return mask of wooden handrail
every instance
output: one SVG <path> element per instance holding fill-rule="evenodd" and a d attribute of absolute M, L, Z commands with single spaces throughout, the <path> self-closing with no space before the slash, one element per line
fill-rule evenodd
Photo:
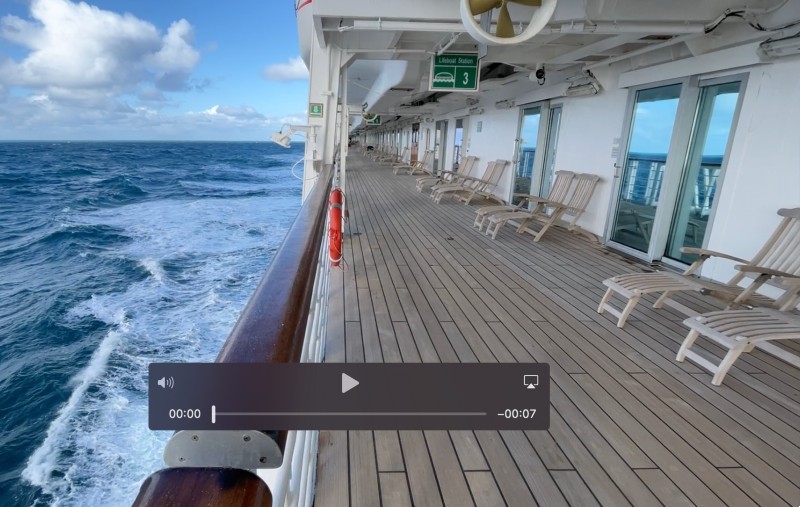
<path fill-rule="evenodd" d="M 334 169 L 329 166 L 320 171 L 318 180 L 300 210 L 280 248 L 271 261 L 270 266 L 245 307 L 217 357 L 215 362 L 248 363 L 300 362 L 315 282 L 317 266 L 325 231 L 327 205 Z M 203 505 L 269 507 L 273 503 L 269 489 L 259 477 L 245 470 L 229 468 L 167 468 L 150 475 L 141 486 L 133 507 Z M 262 430 L 276 440 L 282 452 L 285 447 L 287 432 Z"/>
<path fill-rule="evenodd" d="M 219 507 L 272 507 L 272 496 L 267 486 L 257 475 L 245 470 L 225 468 L 166 468 L 153 473 L 144 481 L 132 507 L 180 507 L 205 505 Z"/>
<path fill-rule="evenodd" d="M 271 262 L 270 267 L 247 304 L 217 357 L 216 362 L 248 363 L 255 362 L 298 362 L 300 358 L 314 285 L 318 257 L 324 234 L 326 205 L 331 185 L 333 170 L 329 167 L 323 169 L 311 193 L 305 201 L 283 243 Z"/>

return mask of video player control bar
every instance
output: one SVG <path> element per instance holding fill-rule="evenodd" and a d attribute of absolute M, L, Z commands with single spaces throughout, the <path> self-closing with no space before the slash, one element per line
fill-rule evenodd
<path fill-rule="evenodd" d="M 301 364 L 152 363 L 149 372 L 149 428 L 156 430 L 277 430 L 300 429 L 340 430 L 421 429 L 517 429 L 532 430 L 549 428 L 549 365 L 545 363 L 477 364 L 405 364 L 345 363 Z"/>

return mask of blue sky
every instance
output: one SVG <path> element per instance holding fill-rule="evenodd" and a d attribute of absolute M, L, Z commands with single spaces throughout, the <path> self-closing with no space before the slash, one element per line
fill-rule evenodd
<path fill-rule="evenodd" d="M 664 154 L 668 151 L 678 105 L 678 99 L 638 103 L 636 111 L 635 131 L 632 137 L 630 151 L 639 153 Z M 710 122 L 703 141 L 703 155 L 724 156 L 738 99 L 738 93 L 724 93 L 715 97 Z"/>
<path fill-rule="evenodd" d="M 262 140 L 287 121 L 296 122 L 305 116 L 308 90 L 307 73 L 300 59 L 293 0 L 239 0 L 223 1 L 153 0 L 1 0 L 0 5 L 0 139 L 29 139 Z"/>

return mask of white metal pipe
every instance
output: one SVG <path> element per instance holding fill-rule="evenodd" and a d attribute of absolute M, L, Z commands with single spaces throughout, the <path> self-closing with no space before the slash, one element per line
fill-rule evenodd
<path fill-rule="evenodd" d="M 706 23 L 672 22 L 609 22 L 605 21 L 589 22 L 582 20 L 567 20 L 552 24 L 547 28 L 543 29 L 539 34 L 560 34 L 577 33 L 600 34 L 637 33 L 647 34 L 658 33 L 684 34 L 691 33 L 705 33 Z M 370 30 L 393 31 L 442 32 L 464 32 L 464 25 L 460 22 L 397 21 L 386 21 L 379 19 L 373 20 L 354 20 L 352 26 L 336 27 L 336 31 L 353 31 Z"/>
<path fill-rule="evenodd" d="M 705 33 L 706 24 L 702 23 L 660 22 L 590 22 L 581 21 L 579 22 L 562 22 L 559 27 L 553 27 L 542 30 L 541 34 L 638 34 L 701 34 Z"/>
<path fill-rule="evenodd" d="M 637 56 L 677 44 L 702 36 L 704 34 L 689 34 L 676 37 L 663 42 L 651 45 L 629 52 L 584 66 L 582 70 L 589 70 L 603 66 L 608 65 Z"/>
<path fill-rule="evenodd" d="M 434 54 L 434 51 L 419 49 L 401 49 L 390 48 L 386 49 L 373 49 L 351 50 L 347 50 L 346 53 L 351 54 Z"/>

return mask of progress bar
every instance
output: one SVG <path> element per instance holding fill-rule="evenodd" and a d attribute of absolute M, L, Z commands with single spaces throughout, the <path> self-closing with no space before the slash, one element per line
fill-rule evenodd
<path fill-rule="evenodd" d="M 545 363 L 446 363 L 439 364 L 313 363 L 189 363 L 185 364 L 151 363 L 149 367 L 149 424 L 151 429 L 166 430 L 280 431 L 291 430 L 533 430 L 549 428 L 549 368 Z M 174 383 L 162 382 L 163 378 L 174 379 Z"/>
<path fill-rule="evenodd" d="M 271 417 L 284 417 L 305 416 L 316 417 L 341 416 L 348 417 L 352 416 L 359 417 L 370 417 L 374 416 L 383 417 L 389 416 L 410 417 L 485 417 L 488 412 L 216 412 L 216 405 L 212 405 L 212 423 L 216 423 L 216 416 L 235 416 L 239 417 L 248 416 Z"/>

